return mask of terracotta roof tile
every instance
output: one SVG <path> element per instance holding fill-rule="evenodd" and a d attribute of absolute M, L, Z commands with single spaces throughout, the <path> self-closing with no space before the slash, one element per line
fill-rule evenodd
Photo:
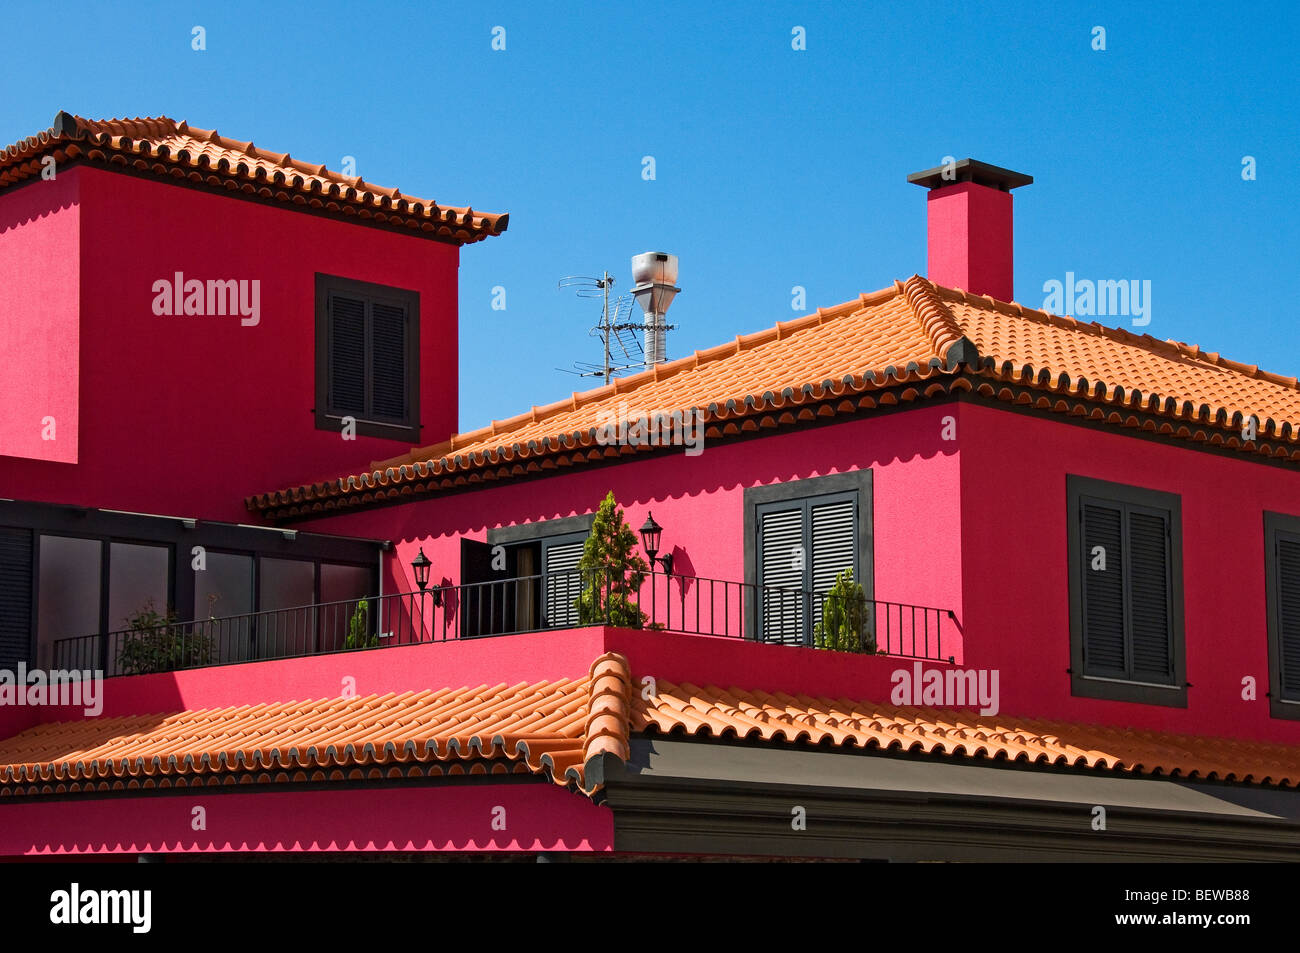
<path fill-rule="evenodd" d="M 158 715 L 84 720 L 40 725 L 0 742 L 0 796 L 78 793 L 250 783 L 351 780 L 438 775 L 533 773 L 593 794 L 598 786 L 586 784 L 585 764 L 602 753 L 628 758 L 629 691 L 626 660 L 608 653 L 594 661 L 587 678 L 335 699 L 253 705 Z"/>
<path fill-rule="evenodd" d="M 1280 433 L 1283 424 L 1290 424 L 1289 439 L 1296 440 L 1295 429 L 1300 422 L 1300 392 L 1295 379 L 1265 372 L 1176 341 L 1165 341 L 1092 322 L 1088 323 L 941 288 L 938 293 L 977 348 L 987 369 L 1007 370 L 1006 376 L 1018 376 L 1026 366 L 1036 375 L 1046 370 L 1052 378 L 1067 377 L 1069 384 L 1053 383 L 1058 390 L 1104 387 L 1101 396 L 1112 396 L 1129 405 L 1146 406 L 1154 396 L 1172 411 L 1203 411 L 1209 418 L 1257 415 L 1261 432 Z"/>
<path fill-rule="evenodd" d="M 328 170 L 324 165 L 297 160 L 286 153 L 274 152 L 166 117 L 92 120 L 60 112 L 51 128 L 0 150 L 0 189 L 40 175 L 44 156 L 53 156 L 57 162 L 85 160 L 111 168 L 127 169 L 176 182 L 183 182 L 280 202 L 357 221 L 386 225 L 423 236 L 464 245 L 506 231 L 509 216 L 447 206 Z"/>
<path fill-rule="evenodd" d="M 248 498 L 248 508 L 272 517 L 307 515 L 375 502 L 391 502 L 451 486 L 541 472 L 635 452 L 636 448 L 600 446 L 596 428 L 612 417 L 700 411 L 708 440 L 810 421 L 965 389 L 1021 404 L 1027 400 L 1015 388 L 1038 391 L 1037 407 L 1271 456 L 1300 460 L 1300 388 L 1295 379 L 1269 374 L 1178 342 L 1164 341 L 933 285 L 917 275 L 906 282 L 691 355 L 477 430 L 371 465 L 370 471 Z M 1241 425 L 1252 415 L 1258 419 L 1258 441 L 1242 440 Z"/>
<path fill-rule="evenodd" d="M 632 731 L 815 746 L 828 743 L 839 747 L 1015 762 L 1033 766 L 1078 767 L 1132 774 L 1214 780 L 1292 787 L 1300 786 L 1300 747 L 1220 738 L 1160 733 L 1112 727 L 881 704 L 869 702 L 673 684 L 659 679 L 656 693 L 647 700 L 635 692 L 632 701 Z"/>
<path fill-rule="evenodd" d="M 1300 747 L 915 707 L 658 681 L 649 698 L 635 691 L 627 660 L 615 652 L 597 658 L 583 679 L 282 703 L 40 725 L 0 742 L 0 796 L 115 792 L 234 784 L 366 780 L 447 775 L 530 773 L 593 795 L 602 785 L 588 778 L 587 765 L 605 755 L 627 762 L 631 733 L 675 733 L 699 737 L 871 751 L 892 751 L 960 759 L 1007 761 L 1042 768 L 1083 768 L 1127 774 L 1218 780 L 1285 787 L 1300 787 Z"/>

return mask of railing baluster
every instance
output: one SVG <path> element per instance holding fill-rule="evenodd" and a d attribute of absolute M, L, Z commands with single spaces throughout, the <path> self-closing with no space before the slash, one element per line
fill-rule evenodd
<path fill-rule="evenodd" d="M 645 614 L 645 625 L 683 634 L 746 638 L 751 626 L 756 640 L 781 644 L 815 646 L 814 629 L 827 594 L 816 590 L 667 574 L 661 588 L 653 567 L 639 585 L 632 586 L 626 573 L 621 581 L 612 570 L 570 570 L 442 587 L 431 617 L 423 615 L 434 594 L 428 592 L 396 593 L 366 599 L 368 607 L 362 630 L 363 645 L 385 647 L 447 640 L 453 605 L 466 632 L 485 637 L 578 626 L 577 604 L 584 591 L 592 591 L 601 607 L 593 621 L 614 624 L 614 599 L 635 619 Z M 42 654 L 57 667 L 101 668 L 107 676 L 123 674 L 119 662 L 125 648 L 147 638 L 171 638 L 171 668 L 184 669 L 260 660 L 301 657 L 344 651 L 361 600 L 355 599 L 202 620 L 168 623 L 151 630 L 127 630 L 56 640 Z M 929 606 L 868 600 L 866 622 L 881 653 L 943 662 L 943 617 L 957 618 L 951 611 Z M 694 610 L 688 606 L 687 585 L 694 588 Z M 718 610 L 718 586 L 722 589 L 721 619 Z M 738 594 L 733 615 L 732 587 Z"/>

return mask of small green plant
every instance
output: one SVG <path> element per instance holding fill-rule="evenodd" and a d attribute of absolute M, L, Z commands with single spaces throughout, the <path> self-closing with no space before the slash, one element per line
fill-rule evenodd
<path fill-rule="evenodd" d="M 361 599 L 357 604 L 349 623 L 349 631 L 345 643 L 345 649 L 371 648 L 377 647 L 379 643 L 378 633 L 372 631 L 369 624 L 369 600 Z"/>
<path fill-rule="evenodd" d="M 867 600 L 862 585 L 853 581 L 853 570 L 847 569 L 837 575 L 836 581 L 823 602 L 821 620 L 814 628 L 814 643 L 817 648 L 863 654 L 875 654 L 877 650 L 875 637 L 868 624 L 869 616 Z"/>
<path fill-rule="evenodd" d="M 639 591 L 649 567 L 643 558 L 635 552 L 639 540 L 628 526 L 611 490 L 600 504 L 578 565 L 584 589 L 575 603 L 581 625 L 601 624 L 631 628 L 642 628 L 649 617 L 632 600 Z"/>
<path fill-rule="evenodd" d="M 158 612 L 150 600 L 142 609 L 127 618 L 128 631 L 118 655 L 118 666 L 122 674 L 149 674 L 208 664 L 212 661 L 211 639 L 193 628 L 187 631 L 191 624 L 179 624 L 176 612 L 170 608 L 164 613 Z"/>

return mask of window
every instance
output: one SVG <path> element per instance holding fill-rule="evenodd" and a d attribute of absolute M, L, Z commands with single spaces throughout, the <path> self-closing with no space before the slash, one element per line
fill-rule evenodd
<path fill-rule="evenodd" d="M 461 579 L 463 584 L 460 621 L 462 638 L 578 625 L 575 603 L 583 590 L 577 569 L 595 515 L 585 515 L 489 530 L 486 543 L 462 539 Z"/>
<path fill-rule="evenodd" d="M 104 632 L 121 632 L 129 628 L 131 618 L 149 608 L 164 617 L 171 607 L 171 546 L 146 544 L 40 533 L 38 548 L 37 664 L 42 667 L 104 667 L 106 674 L 116 674 L 116 656 L 103 657 L 98 636 Z"/>
<path fill-rule="evenodd" d="M 320 602 L 330 604 L 341 602 L 356 602 L 372 594 L 374 570 L 370 567 L 322 563 L 320 567 Z"/>
<path fill-rule="evenodd" d="M 108 601 L 109 609 L 108 627 L 110 631 L 120 631 L 127 628 L 132 617 L 150 607 L 161 615 L 165 615 L 170 607 L 170 572 L 171 552 L 168 546 L 113 542 L 110 544 Z"/>
<path fill-rule="evenodd" d="M 254 634 L 259 657 L 276 658 L 344 649 L 360 600 L 368 599 L 365 618 L 373 627 L 384 613 L 384 606 L 374 596 L 374 569 L 369 566 L 338 564 L 306 559 L 260 556 L 257 560 L 257 604 L 259 613 L 270 613 L 254 621 Z"/>
<path fill-rule="evenodd" d="M 261 610 L 280 610 L 313 605 L 317 601 L 315 595 L 315 566 L 313 562 L 300 560 L 265 557 L 260 560 L 261 578 L 259 600 Z"/>
<path fill-rule="evenodd" d="M 542 624 L 546 627 L 567 627 L 579 625 L 579 618 L 576 603 L 582 593 L 583 587 L 578 568 L 584 550 L 587 534 L 569 534 L 543 539 L 540 544 L 540 554 L 544 583 Z"/>
<path fill-rule="evenodd" d="M 99 668 L 100 660 L 96 640 L 90 639 L 101 631 L 102 542 L 98 540 L 48 535 L 40 535 L 39 543 L 37 619 L 38 633 L 37 666 L 44 668 L 58 667 Z M 77 641 L 59 643 L 66 638 Z"/>
<path fill-rule="evenodd" d="M 1078 696 L 1187 707 L 1182 613 L 1181 508 L 1178 495 L 1072 476 L 1067 478 L 1072 692 Z"/>
<path fill-rule="evenodd" d="M 1267 628 L 1269 658 L 1270 710 L 1273 717 L 1300 720 L 1300 517 L 1265 512 L 1264 516 L 1265 544 Z"/>
<path fill-rule="evenodd" d="M 343 417 L 355 418 L 357 434 L 400 440 L 419 441 L 418 359 L 419 293 L 326 275 L 316 275 L 316 419 L 318 429 L 340 431 Z"/>
<path fill-rule="evenodd" d="M 249 614 L 254 611 L 254 561 L 252 555 L 207 550 L 204 570 L 194 574 L 194 619 L 241 617 L 235 620 L 209 626 L 205 628 L 213 661 L 224 663 L 254 658 L 253 621 Z"/>
<path fill-rule="evenodd" d="M 43 667 L 101 668 L 115 675 L 121 638 L 103 639 L 102 635 L 125 630 L 129 618 L 151 602 L 160 615 L 173 608 L 181 621 L 204 620 L 315 603 L 354 600 L 374 590 L 381 542 L 299 532 L 288 536 L 283 530 L 0 499 L 0 669 L 23 661 Z M 240 661 L 274 652 L 281 654 L 311 649 L 318 632 L 311 620 L 322 612 L 307 610 L 266 620 L 244 619 L 207 626 L 214 661 Z M 321 622 L 344 632 L 355 606 L 339 605 Z"/>
<path fill-rule="evenodd" d="M 206 554 L 204 571 L 196 574 L 194 589 L 194 619 L 204 619 L 248 614 L 254 612 L 253 558 L 251 555 L 218 552 L 210 550 Z"/>
<path fill-rule="evenodd" d="M 318 644 L 318 610 L 309 607 L 316 603 L 316 567 L 312 561 L 264 557 L 259 560 L 260 577 L 258 599 L 260 612 L 273 611 L 258 622 L 258 649 L 265 657 L 281 657 L 307 654 L 315 651 Z"/>
<path fill-rule="evenodd" d="M 369 567 L 326 563 L 322 562 L 319 568 L 319 580 L 320 602 L 327 606 L 321 610 L 320 649 L 324 652 L 345 649 L 354 616 L 365 620 L 372 631 L 377 631 L 385 621 L 391 624 L 394 608 L 392 601 L 387 605 L 374 598 L 375 592 L 374 570 Z M 367 600 L 366 612 L 358 617 L 359 602 Z"/>
<path fill-rule="evenodd" d="M 745 491 L 745 548 L 746 582 L 750 584 L 754 600 L 747 610 L 748 637 L 764 640 L 811 645 L 813 632 L 820 619 L 824 597 L 842 571 L 849 569 L 871 600 L 873 593 L 871 470 L 863 470 L 845 474 L 751 488 Z"/>

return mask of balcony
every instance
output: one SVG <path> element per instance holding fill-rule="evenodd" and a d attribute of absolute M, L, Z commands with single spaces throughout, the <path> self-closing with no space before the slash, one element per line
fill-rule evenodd
<path fill-rule="evenodd" d="M 558 572 L 193 621 L 173 621 L 153 626 L 62 639 L 53 643 L 53 668 L 101 670 L 106 677 L 139 674 L 459 640 L 474 640 L 602 625 L 810 647 L 823 647 L 821 620 L 828 592 L 647 572 L 638 587 L 605 573 L 572 570 Z M 863 609 L 865 641 L 874 643 L 876 655 L 951 663 L 961 642 L 955 614 L 949 609 L 868 599 Z"/>

